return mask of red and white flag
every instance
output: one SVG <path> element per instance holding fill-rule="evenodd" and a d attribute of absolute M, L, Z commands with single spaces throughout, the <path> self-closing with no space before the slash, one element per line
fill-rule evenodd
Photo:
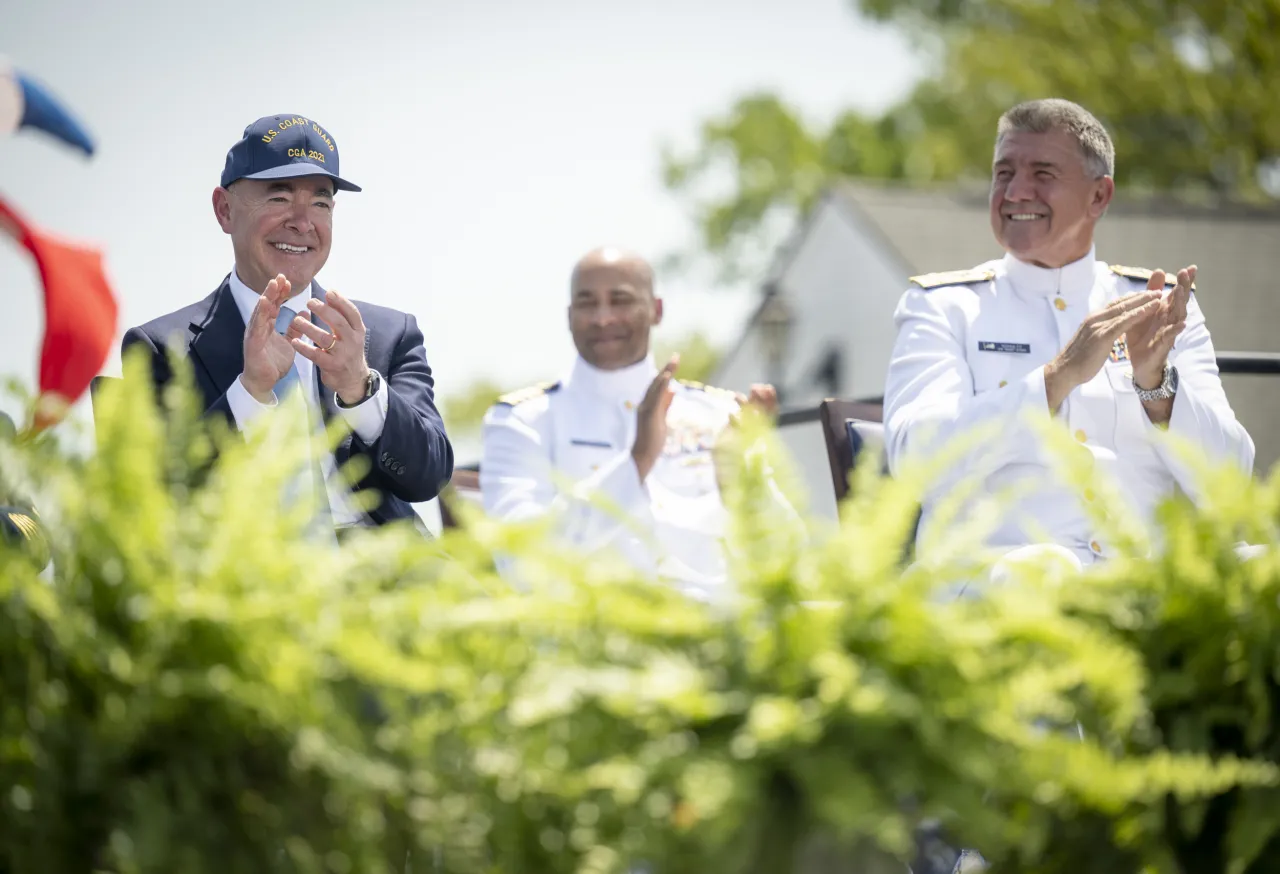
<path fill-rule="evenodd" d="M 42 281 L 45 306 L 45 329 L 40 358 L 38 399 L 32 428 L 38 432 L 61 420 L 71 405 L 82 396 L 106 361 L 117 329 L 118 305 L 103 268 L 102 255 L 98 250 L 72 241 L 61 239 L 30 224 L 0 198 L 0 228 L 31 254 L 37 265 Z"/>
<path fill-rule="evenodd" d="M 39 393 L 32 429 L 41 431 L 63 418 L 71 405 L 80 398 L 105 362 L 116 332 L 118 307 L 103 269 L 101 253 L 93 248 L 55 236 L 31 225 L 0 197 L 0 228 L 31 254 L 39 268 L 45 301 L 45 333 L 40 357 Z M 94 143 L 83 127 L 46 87 L 0 58 L 0 137 L 23 129 L 39 131 L 91 157 Z"/>

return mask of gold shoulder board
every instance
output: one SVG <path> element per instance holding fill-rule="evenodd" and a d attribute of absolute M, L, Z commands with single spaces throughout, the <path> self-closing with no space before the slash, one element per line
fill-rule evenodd
<path fill-rule="evenodd" d="M 37 540 L 40 536 L 38 525 L 35 522 L 31 517 L 23 513 L 10 511 L 6 514 L 9 521 L 16 527 L 26 540 L 30 541 Z"/>
<path fill-rule="evenodd" d="M 1154 272 L 1152 269 L 1119 265 L 1110 265 L 1110 271 L 1124 277 L 1142 281 L 1148 281 Z M 1177 285 L 1177 271 L 1165 271 L 1165 286 L 1173 286 Z M 1194 282 L 1191 287 L 1195 289 Z"/>
<path fill-rule="evenodd" d="M 51 558 L 51 548 L 44 531 L 32 516 L 19 511 L 7 510 L 5 514 L 8 520 L 28 544 L 32 556 L 41 567 L 48 564 Z"/>
<path fill-rule="evenodd" d="M 972 269 L 931 273 L 910 277 L 911 282 L 925 289 L 930 289 L 947 286 L 974 284 L 992 280 L 996 276 L 993 270 L 974 268 Z"/>
<path fill-rule="evenodd" d="M 552 382 L 543 382 L 507 393 L 498 398 L 497 403 L 505 405 L 514 406 L 524 402 L 558 390 L 560 386 L 559 380 Z"/>

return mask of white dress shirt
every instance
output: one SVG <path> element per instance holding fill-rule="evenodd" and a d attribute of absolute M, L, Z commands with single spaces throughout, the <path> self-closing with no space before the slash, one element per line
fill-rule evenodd
<path fill-rule="evenodd" d="M 1004 549 L 1045 541 L 1036 531 L 1074 552 L 1085 565 L 1106 556 L 1107 531 L 1094 530 L 1075 491 L 1056 479 L 1027 415 L 1050 418 L 1043 369 L 1071 339 L 1085 317 L 1119 297 L 1144 290 L 1146 282 L 1117 273 L 1090 252 L 1086 257 L 1056 270 L 1037 267 L 1008 255 L 974 269 L 980 278 L 932 288 L 913 288 L 904 294 L 894 316 L 898 332 L 887 377 L 885 396 L 886 445 L 891 468 L 897 469 L 909 455 L 927 453 L 973 428 L 999 422 L 999 436 L 963 459 L 925 502 L 920 531 L 926 532 L 935 503 L 948 486 L 977 474 L 987 496 L 1011 488 L 1030 488 L 1004 516 L 988 544 Z M 1178 488 L 1195 497 L 1195 483 L 1137 399 L 1126 349 L 1119 347 L 1094 378 L 1072 391 L 1055 418 L 1091 453 L 1098 468 L 1119 483 L 1135 518 L 1150 523 L 1159 502 Z M 1185 326 L 1168 359 L 1177 369 L 1180 381 L 1167 431 L 1199 446 L 1208 459 L 1252 471 L 1254 445 L 1231 409 L 1219 377 L 1214 351 L 1201 309 L 1192 294 Z"/>
<path fill-rule="evenodd" d="M 718 597 L 728 574 L 723 543 L 727 516 L 719 490 L 711 449 L 739 403 L 732 392 L 673 380 L 674 396 L 667 415 L 668 437 L 663 452 L 642 483 L 631 454 L 636 432 L 636 408 L 658 371 L 651 358 L 619 370 L 603 371 L 579 358 L 561 383 L 514 394 L 488 411 L 484 423 L 480 481 L 485 511 L 503 521 L 528 521 L 552 510 L 560 514 L 560 531 L 571 545 L 584 552 L 611 548 L 643 572 L 671 582 L 700 600 Z M 587 502 L 599 498 L 622 509 L 623 517 L 599 510 Z"/>
<path fill-rule="evenodd" d="M 338 412 L 361 440 L 370 446 L 381 436 L 389 405 L 387 381 L 384 374 L 379 381 L 379 388 L 373 397 L 349 409 L 337 406 Z M 318 461 L 325 481 L 331 514 L 336 528 L 360 524 L 363 516 L 351 506 L 346 485 L 338 475 L 333 452 L 320 451 Z M 227 401 L 239 429 L 244 430 L 250 422 L 278 406 L 273 396 L 272 404 L 260 404 L 237 378 L 227 392 Z M 303 355 L 295 353 L 295 364 L 311 421 L 313 431 L 322 428 L 323 417 L 320 408 L 316 369 L 313 363 Z M 262 293 L 247 288 L 233 268 L 228 285 L 246 326 Z M 286 308 L 309 319 L 311 313 L 306 302 L 312 297 L 309 286 L 283 303 Z M 308 439 L 295 449 L 300 454 L 311 453 L 312 441 Z"/>

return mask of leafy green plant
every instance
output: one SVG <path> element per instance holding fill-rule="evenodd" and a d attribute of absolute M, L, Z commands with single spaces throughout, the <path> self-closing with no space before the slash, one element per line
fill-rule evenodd
<path fill-rule="evenodd" d="M 1277 861 L 1276 748 L 1277 483 L 1215 474 L 1203 510 L 1173 502 L 1161 518 L 1171 548 L 1148 557 L 1140 532 L 1118 540 L 1116 560 L 1083 577 L 1037 572 L 979 598 L 942 598 L 949 584 L 983 572 L 960 543 L 945 561 L 902 565 L 902 551 L 929 468 L 884 481 L 866 468 L 839 527 L 803 526 L 779 511 L 770 484 L 788 474 L 768 429 L 748 421 L 741 435 L 739 476 L 728 490 L 734 593 L 712 604 L 696 603 L 601 556 L 572 556 L 544 523 L 503 527 L 462 506 L 463 527 L 432 541 L 399 527 L 365 533 L 336 548 L 307 538 L 304 506 L 280 510 L 278 496 L 297 471 L 284 418 L 242 438 L 206 428 L 184 389 L 173 389 L 161 419 L 141 379 L 100 398 L 97 452 L 82 458 L 50 442 L 2 447 L 0 475 L 25 475 L 55 541 L 55 580 L 44 580 L 12 550 L 4 552 L 0 633 L 0 871 L 548 872 L 899 872 L 920 818 L 941 817 L 959 845 L 978 847 L 1007 871 L 1263 871 Z M 494 570 L 494 553 L 520 556 L 523 587 L 513 587 Z M 1241 537 L 1273 548 L 1247 562 L 1233 548 Z"/>

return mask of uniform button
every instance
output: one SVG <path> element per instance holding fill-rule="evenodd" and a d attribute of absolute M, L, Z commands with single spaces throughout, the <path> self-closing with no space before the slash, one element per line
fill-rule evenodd
<path fill-rule="evenodd" d="M 634 409 L 634 403 L 629 401 L 625 401 L 624 405 L 627 410 L 631 410 Z"/>
<path fill-rule="evenodd" d="M 405 472 L 405 467 L 403 464 L 399 464 L 396 470 L 396 474 L 403 475 Z"/>
<path fill-rule="evenodd" d="M 998 387 L 1002 388 L 1007 386 L 1008 382 L 1005 380 L 1001 380 Z"/>
<path fill-rule="evenodd" d="M 1099 543 L 1095 540 L 1090 542 L 1090 549 L 1096 554 L 1101 554 L 1102 549 Z"/>
<path fill-rule="evenodd" d="M 1054 299 L 1054 305 L 1057 310 L 1063 311 L 1067 308 L 1067 304 L 1064 299 L 1059 297 Z"/>
<path fill-rule="evenodd" d="M 1074 434 L 1075 439 L 1079 442 L 1082 443 L 1086 442 L 1087 438 L 1085 431 L 1081 430 L 1077 430 Z"/>

